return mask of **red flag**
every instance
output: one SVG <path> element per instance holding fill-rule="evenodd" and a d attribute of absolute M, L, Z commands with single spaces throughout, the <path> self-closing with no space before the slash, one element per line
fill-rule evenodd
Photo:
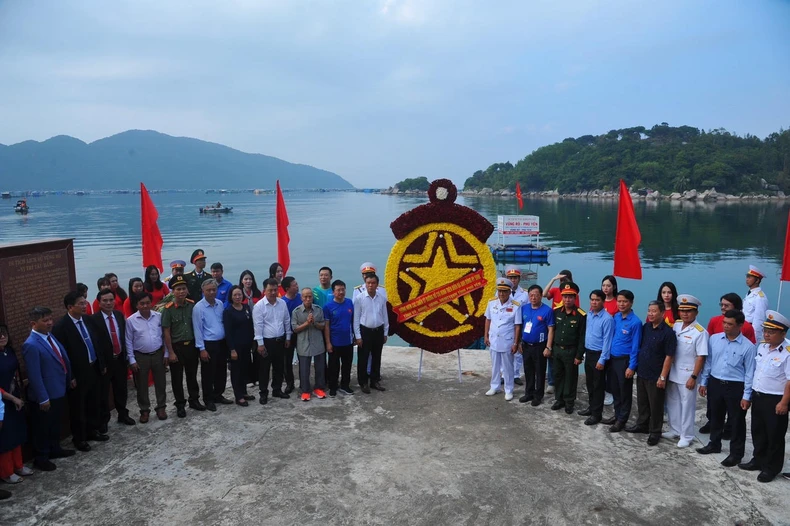
<path fill-rule="evenodd" d="M 276 181 L 276 219 L 278 263 L 282 266 L 284 275 L 286 274 L 290 265 L 290 260 L 289 247 L 290 237 L 288 231 L 289 221 L 283 195 L 280 187 L 279 180 Z"/>
<path fill-rule="evenodd" d="M 519 207 L 519 209 L 523 209 L 523 198 L 519 183 L 517 181 L 516 184 L 516 197 L 518 201 Z"/>
<path fill-rule="evenodd" d="M 780 281 L 790 281 L 790 212 L 788 215 L 788 220 L 786 234 L 781 275 Z"/>
<path fill-rule="evenodd" d="M 641 241 L 641 236 L 635 216 L 632 200 L 624 181 L 620 179 L 620 193 L 614 255 L 614 276 L 635 279 L 642 279 L 642 270 L 639 257 L 638 246 Z"/>
<path fill-rule="evenodd" d="M 142 260 L 143 268 L 154 264 L 162 273 L 163 269 L 161 251 L 163 244 L 163 240 L 157 224 L 158 217 L 158 213 L 152 201 L 144 184 L 141 181 L 141 222 L 142 244 Z"/>

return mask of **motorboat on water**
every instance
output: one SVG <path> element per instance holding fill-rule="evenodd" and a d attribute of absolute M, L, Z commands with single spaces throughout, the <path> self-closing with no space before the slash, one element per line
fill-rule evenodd
<path fill-rule="evenodd" d="M 15 212 L 18 213 L 23 214 L 27 214 L 29 211 L 29 207 L 25 199 L 20 199 L 22 200 L 18 200 L 14 208 Z"/>
<path fill-rule="evenodd" d="M 233 208 L 232 206 L 223 206 L 220 201 L 215 204 L 217 205 L 209 205 L 199 208 L 200 214 L 226 214 L 232 212 Z"/>

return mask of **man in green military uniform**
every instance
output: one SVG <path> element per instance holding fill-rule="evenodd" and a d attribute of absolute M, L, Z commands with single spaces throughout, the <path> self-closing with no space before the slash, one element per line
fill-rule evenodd
<path fill-rule="evenodd" d="M 197 375 L 199 360 L 199 354 L 195 346 L 192 315 L 195 302 L 187 298 L 188 288 L 187 283 L 183 276 L 176 276 L 170 281 L 173 292 L 174 300 L 166 304 L 162 313 L 162 325 L 164 342 L 169 354 L 172 389 L 174 394 L 178 417 L 186 417 L 185 407 L 186 403 L 183 386 L 183 378 L 185 373 L 188 392 L 188 399 L 190 408 L 200 411 L 205 411 L 205 406 L 199 402 L 199 388 L 197 380 Z"/>
<path fill-rule="evenodd" d="M 567 414 L 573 413 L 577 390 L 578 376 L 578 367 L 584 356 L 584 341 L 586 329 L 586 313 L 575 305 L 576 299 L 580 289 L 575 283 L 567 282 L 561 285 L 562 305 L 554 310 L 555 322 L 555 331 L 551 357 L 553 361 L 553 367 L 555 390 L 555 402 L 550 409 L 557 410 L 564 407 Z"/>
<path fill-rule="evenodd" d="M 210 273 L 205 272 L 206 260 L 206 255 L 202 249 L 196 249 L 192 254 L 190 261 L 195 267 L 193 271 L 184 276 L 186 280 L 190 299 L 194 302 L 196 302 L 202 299 L 202 283 L 206 280 L 212 277 Z"/>

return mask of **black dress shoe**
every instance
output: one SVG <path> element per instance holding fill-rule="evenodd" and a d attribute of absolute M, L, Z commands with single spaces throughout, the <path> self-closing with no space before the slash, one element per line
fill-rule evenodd
<path fill-rule="evenodd" d="M 533 396 L 525 394 L 519 398 L 519 402 L 522 403 L 526 403 L 531 401 L 535 398 Z"/>
<path fill-rule="evenodd" d="M 605 425 L 613 425 L 616 421 L 616 417 L 613 416 L 605 419 L 601 419 L 601 421 L 600 422 Z"/>
<path fill-rule="evenodd" d="M 624 428 L 625 431 L 629 433 L 634 433 L 647 434 L 649 430 L 645 427 L 634 424 L 628 426 Z"/>
<path fill-rule="evenodd" d="M 584 422 L 584 424 L 589 426 L 594 425 L 595 425 L 601 422 L 601 418 L 594 416 L 589 416 Z"/>
<path fill-rule="evenodd" d="M 43 471 L 53 471 L 57 468 L 55 464 L 49 460 L 34 460 L 33 465 L 37 469 Z"/>
<path fill-rule="evenodd" d="M 515 385 L 523 386 L 524 384 L 523 380 L 519 377 L 520 378 L 515 378 L 514 381 Z"/>
<path fill-rule="evenodd" d="M 619 432 L 623 430 L 625 426 L 625 422 L 621 421 L 617 421 L 612 425 L 610 426 L 609 431 L 613 433 L 615 433 Z"/>
<path fill-rule="evenodd" d="M 262 395 L 259 400 L 259 403 L 262 405 L 266 405 L 268 402 L 268 395 Z"/>
<path fill-rule="evenodd" d="M 243 396 L 243 399 L 247 401 L 253 401 L 257 398 L 253 395 L 250 395 L 248 394 Z"/>
<path fill-rule="evenodd" d="M 87 438 L 88 441 L 94 441 L 105 442 L 109 440 L 110 438 L 108 435 L 96 432 L 88 435 Z"/>
<path fill-rule="evenodd" d="M 289 399 L 290 397 L 290 395 L 286 393 L 282 392 L 273 392 L 272 395 L 273 397 L 285 399 Z"/>
<path fill-rule="evenodd" d="M 119 416 L 117 421 L 120 423 L 127 425 L 136 425 L 136 423 L 134 419 L 130 418 L 127 413 L 127 415 Z"/>
<path fill-rule="evenodd" d="M 225 405 L 232 405 L 233 401 L 221 395 L 216 397 L 215 398 L 215 403 L 219 403 Z"/>
<path fill-rule="evenodd" d="M 288 394 L 292 393 L 295 389 L 294 385 L 290 384 L 286 386 L 285 393 Z"/>
<path fill-rule="evenodd" d="M 206 410 L 213 412 L 216 412 L 217 410 L 216 406 L 214 402 L 208 402 L 205 404 Z"/>
<path fill-rule="evenodd" d="M 713 453 L 720 453 L 721 451 L 721 447 L 716 448 L 710 443 L 709 442 L 706 446 L 699 448 L 696 449 L 697 452 L 701 454 L 705 455 Z"/>
<path fill-rule="evenodd" d="M 372 388 L 382 392 L 386 391 L 386 389 L 379 383 L 377 382 L 371 385 Z"/>
<path fill-rule="evenodd" d="M 565 403 L 562 401 L 555 401 L 551 407 L 551 410 L 558 410 L 564 407 L 565 407 Z"/>
<path fill-rule="evenodd" d="M 740 463 L 741 457 L 736 457 L 731 454 L 721 462 L 721 465 L 725 467 L 732 467 Z"/>
<path fill-rule="evenodd" d="M 370 394 L 371 393 L 370 388 L 367 384 L 360 386 L 361 391 L 366 394 Z"/>
<path fill-rule="evenodd" d="M 83 452 L 87 452 L 91 451 L 91 447 L 86 441 L 82 441 L 80 442 L 75 442 L 74 444 L 76 449 Z"/>
<path fill-rule="evenodd" d="M 587 409 L 581 410 L 576 413 L 580 416 L 591 416 L 592 414 L 591 410 L 588 407 Z"/>
<path fill-rule="evenodd" d="M 658 444 L 661 437 L 659 434 L 650 434 L 647 440 L 647 444 L 650 446 L 654 446 Z"/>
<path fill-rule="evenodd" d="M 67 458 L 75 455 L 76 451 L 72 449 L 60 449 L 60 450 L 50 453 L 50 459 Z"/>
<path fill-rule="evenodd" d="M 700 433 L 704 433 L 705 434 L 710 433 L 710 422 L 708 422 L 702 426 L 699 430 Z"/>
<path fill-rule="evenodd" d="M 539 406 L 542 402 L 542 398 L 535 398 L 531 401 L 531 405 L 534 407 Z"/>
<path fill-rule="evenodd" d="M 571 415 L 569 414 L 573 414 L 574 410 L 574 407 L 571 403 L 571 405 L 566 405 L 565 408 L 565 413 Z"/>
<path fill-rule="evenodd" d="M 204 411 L 206 410 L 206 406 L 196 400 L 192 401 L 189 401 L 188 404 L 191 409 L 198 411 Z"/>
<path fill-rule="evenodd" d="M 752 458 L 749 462 L 745 463 L 738 464 L 738 468 L 748 471 L 755 471 L 760 469 L 760 467 L 756 460 L 757 459 Z"/>
<path fill-rule="evenodd" d="M 186 416 L 186 411 L 184 406 L 178 406 L 177 409 L 177 416 L 180 418 L 185 418 Z"/>
<path fill-rule="evenodd" d="M 235 403 L 240 406 L 245 407 L 249 406 L 249 404 L 246 400 L 238 401 L 238 399 Z"/>
<path fill-rule="evenodd" d="M 774 479 L 776 475 L 765 471 L 761 471 L 757 478 L 758 481 L 764 483 L 770 482 Z"/>
<path fill-rule="evenodd" d="M 790 472 L 785 472 L 787 473 L 782 473 L 783 478 L 790 480 Z"/>

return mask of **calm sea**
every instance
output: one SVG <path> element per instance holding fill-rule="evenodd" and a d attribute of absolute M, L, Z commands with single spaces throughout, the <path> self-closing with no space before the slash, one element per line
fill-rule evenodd
<path fill-rule="evenodd" d="M 635 310 L 643 320 L 647 302 L 655 298 L 660 282 L 673 280 L 681 293 L 691 293 L 703 301 L 700 319 L 707 323 L 708 318 L 719 313 L 718 298 L 727 291 L 745 295 L 744 273 L 752 263 L 769 275 L 763 284 L 772 309 L 776 307 L 781 262 L 789 204 L 775 202 L 758 204 L 729 203 L 702 205 L 674 202 L 636 203 L 636 214 L 642 234 L 643 281 L 620 279 L 620 289 L 629 288 L 636 294 Z M 388 224 L 402 213 L 428 201 L 424 198 L 355 193 L 288 192 L 285 197 L 290 219 L 291 274 L 302 285 L 315 286 L 319 267 L 327 265 L 351 287 L 360 283 L 359 265 L 372 260 L 382 272 L 395 239 Z M 124 287 L 129 278 L 142 275 L 140 244 L 140 195 L 124 195 L 48 196 L 28 199 L 31 211 L 26 217 L 13 213 L 13 200 L 0 200 L 0 244 L 56 237 L 74 237 L 77 279 L 89 285 L 92 298 L 97 277 L 108 271 L 117 273 Z M 152 194 L 160 215 L 158 223 L 164 239 L 163 260 L 188 259 L 195 247 L 205 249 L 210 264 L 218 260 L 224 264 L 226 278 L 236 283 L 242 270 L 251 269 L 261 283 L 276 255 L 273 195 L 231 194 L 221 196 L 198 192 Z M 550 266 L 535 267 L 541 286 L 561 269 L 569 268 L 584 292 L 599 287 L 602 276 L 611 273 L 617 206 L 612 201 L 526 200 L 523 213 L 541 216 L 541 243 L 551 247 Z M 495 223 L 498 214 L 516 214 L 515 200 L 459 197 L 458 203 L 470 206 Z M 218 200 L 235 208 L 230 215 L 199 215 L 198 207 Z M 782 300 L 785 312 L 790 312 L 790 285 Z"/>

